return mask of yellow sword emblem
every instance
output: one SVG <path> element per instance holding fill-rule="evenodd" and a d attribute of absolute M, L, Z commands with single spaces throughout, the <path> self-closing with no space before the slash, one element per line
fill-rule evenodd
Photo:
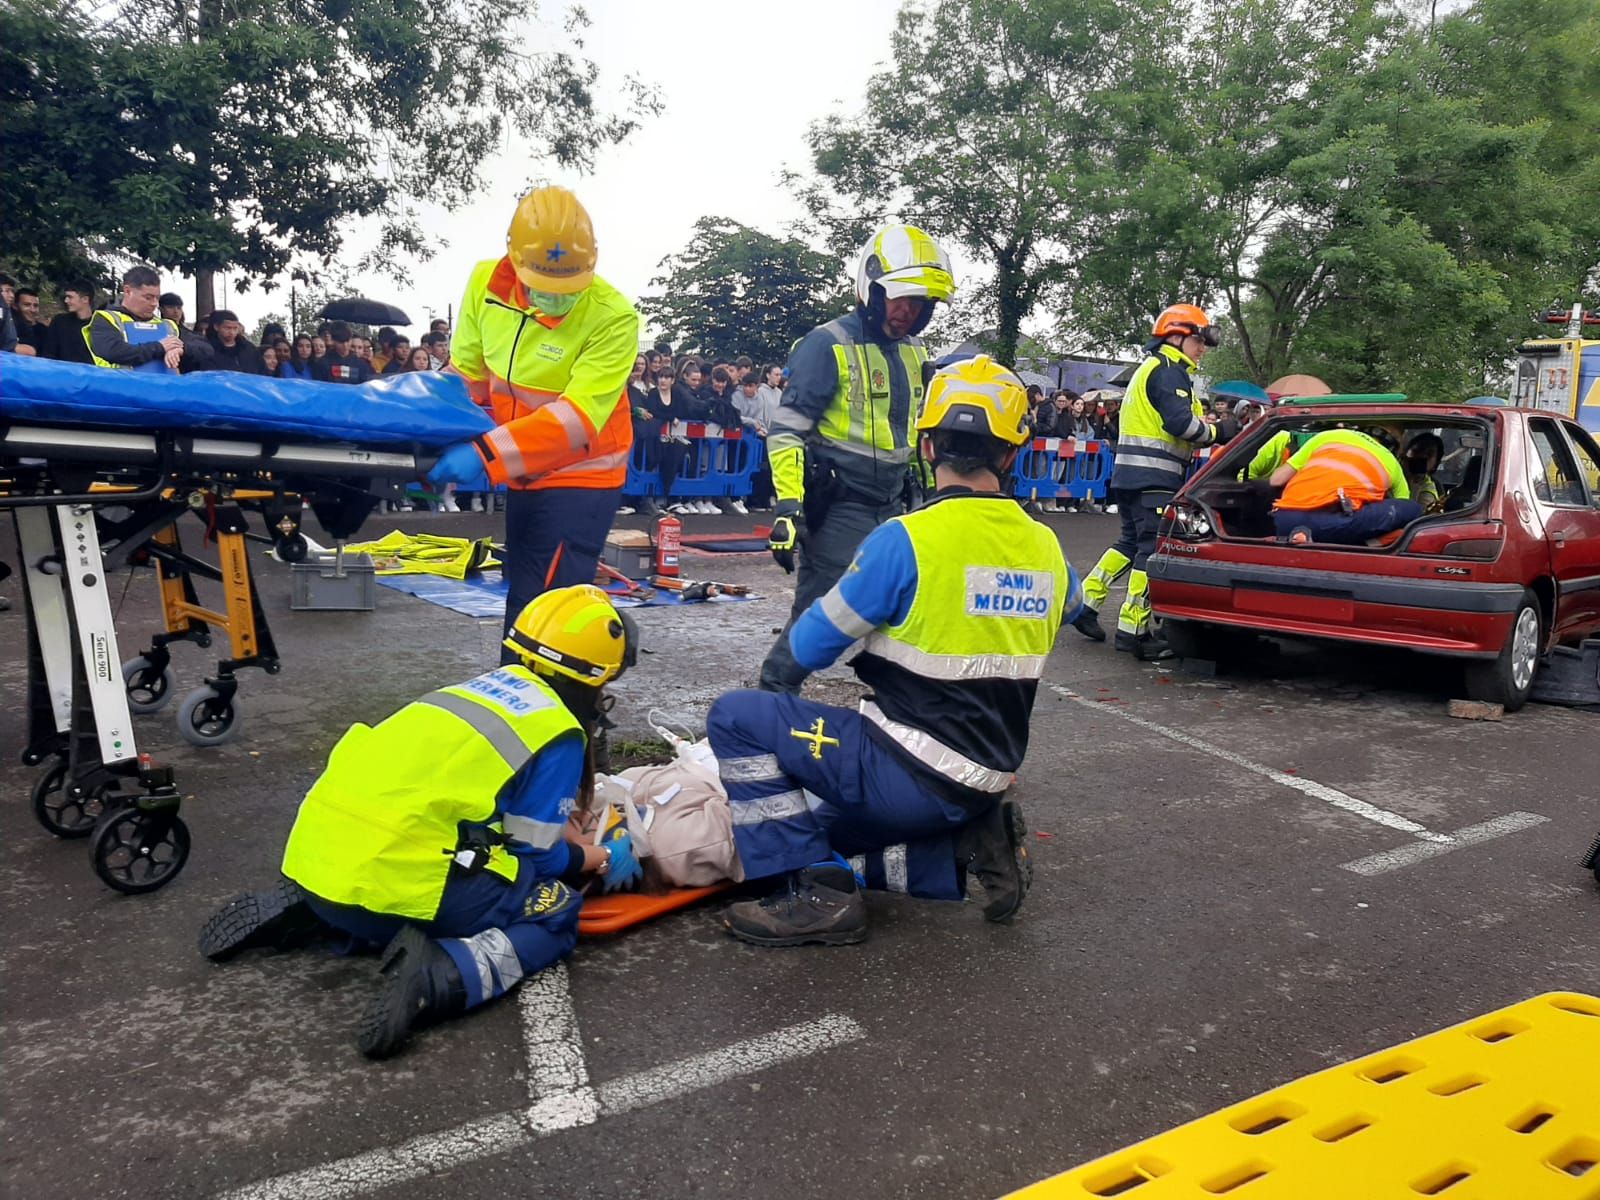
<path fill-rule="evenodd" d="M 825 725 L 824 718 L 818 717 L 813 727 L 809 730 L 804 730 L 791 729 L 791 736 L 810 743 L 812 757 L 819 760 L 822 758 L 822 749 L 824 745 L 838 746 L 840 742 L 836 738 L 825 736 Z"/>

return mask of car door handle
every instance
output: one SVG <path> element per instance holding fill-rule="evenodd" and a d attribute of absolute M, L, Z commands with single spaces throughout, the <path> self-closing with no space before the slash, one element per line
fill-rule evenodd
<path fill-rule="evenodd" d="M 1566 539 L 1566 535 L 1564 531 L 1557 530 L 1551 532 L 1552 541 L 1558 546 L 1564 546 Z"/>

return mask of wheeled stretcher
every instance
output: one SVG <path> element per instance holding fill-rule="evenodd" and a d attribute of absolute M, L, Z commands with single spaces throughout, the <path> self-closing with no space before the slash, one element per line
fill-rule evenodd
<path fill-rule="evenodd" d="M 131 713 L 156 710 L 170 698 L 169 645 L 183 639 L 208 644 L 213 628 L 227 633 L 231 653 L 180 708 L 180 730 L 197 745 L 224 740 L 234 724 L 237 669 L 251 665 L 276 673 L 277 653 L 250 574 L 245 513 L 259 511 L 280 558 L 293 562 L 306 553 L 299 527 L 303 502 L 341 547 L 382 499 L 422 474 L 438 446 L 483 432 L 490 424 L 457 380 L 437 376 L 398 387 L 321 385 L 238 376 L 157 377 L 21 359 L 0 369 L 0 507 L 13 510 L 26 604 L 28 684 L 24 763 L 47 766 L 32 789 L 35 814 L 57 836 L 91 838 L 93 868 L 107 885 L 128 893 L 158 889 L 182 871 L 190 848 L 172 770 L 138 754 Z M 108 578 L 120 566 L 144 564 L 157 568 L 166 627 L 140 656 L 120 662 Z M 183 550 L 177 522 L 188 513 L 199 518 L 219 544 L 219 567 Z M 195 578 L 220 582 L 225 600 L 220 611 L 200 604 Z M 371 442 L 348 436 L 370 415 Z"/>

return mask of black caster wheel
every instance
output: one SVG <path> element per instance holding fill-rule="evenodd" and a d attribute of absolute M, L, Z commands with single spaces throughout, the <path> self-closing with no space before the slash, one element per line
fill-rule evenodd
<path fill-rule="evenodd" d="M 97 827 L 91 849 L 94 871 L 106 885 L 122 893 L 135 894 L 151 892 L 170 882 L 185 866 L 190 850 L 190 835 L 185 823 L 173 812 L 147 812 L 131 805 L 109 812 Z"/>
<path fill-rule="evenodd" d="M 134 713 L 143 714 L 158 712 L 171 700 L 174 677 L 169 666 L 157 672 L 149 659 L 139 655 L 122 663 L 122 673 L 128 697 L 130 710 Z"/>
<path fill-rule="evenodd" d="M 55 836 L 70 839 L 89 837 L 106 809 L 108 788 L 101 786 L 80 797 L 70 797 L 65 790 L 67 767 L 65 762 L 58 762 L 39 777 L 32 790 L 33 811 L 42 826 Z"/>
<path fill-rule="evenodd" d="M 205 685 L 189 693 L 182 702 L 177 715 L 177 726 L 182 737 L 195 746 L 206 747 L 219 745 L 229 740 L 237 731 L 239 724 L 239 712 L 233 699 L 224 700 L 213 687 Z"/>
<path fill-rule="evenodd" d="M 277 556 L 281 561 L 290 564 L 300 563 L 308 557 L 309 547 L 306 538 L 298 532 L 288 537 L 280 539 L 276 542 L 274 549 Z"/>

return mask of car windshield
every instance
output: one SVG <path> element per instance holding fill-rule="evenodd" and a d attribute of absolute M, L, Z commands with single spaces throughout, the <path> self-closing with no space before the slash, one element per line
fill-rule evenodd
<path fill-rule="evenodd" d="M 1211 510 L 1213 528 L 1224 538 L 1262 539 L 1274 537 L 1273 507 L 1283 489 L 1272 477 L 1314 435 L 1334 430 L 1355 430 L 1375 436 L 1401 463 L 1412 498 L 1423 508 L 1423 518 L 1469 510 L 1482 501 L 1489 490 L 1493 420 L 1466 416 L 1446 418 L 1403 408 L 1383 413 L 1342 414 L 1308 408 L 1302 412 L 1284 410 L 1248 429 L 1216 453 L 1217 461 L 1183 494 Z"/>

